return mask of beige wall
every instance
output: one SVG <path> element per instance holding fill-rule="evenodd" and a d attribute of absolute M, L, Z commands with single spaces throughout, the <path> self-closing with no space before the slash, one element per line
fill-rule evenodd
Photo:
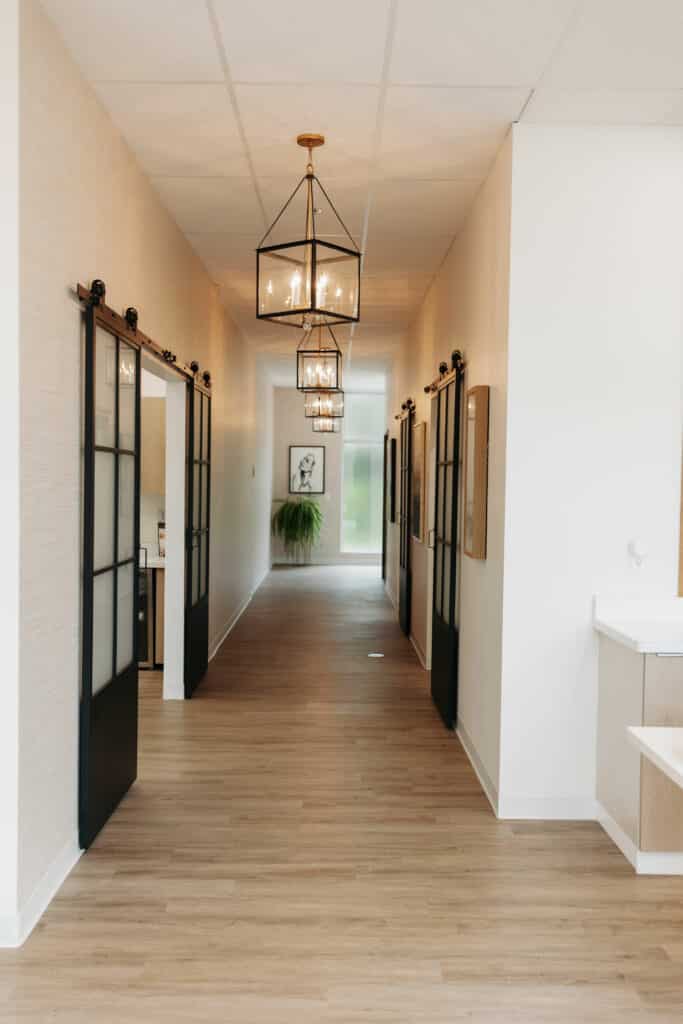
<path fill-rule="evenodd" d="M 500 702 L 507 381 L 507 352 L 511 183 L 511 141 L 508 137 L 441 269 L 426 296 L 416 321 L 406 338 L 393 375 L 389 422 L 392 433 L 398 438 L 398 425 L 392 416 L 408 395 L 417 402 L 416 421 L 431 422 L 430 400 L 422 388 L 436 376 L 440 360 L 449 361 L 453 348 L 463 350 L 467 363 L 465 387 L 486 384 L 491 387 L 488 523 L 488 555 L 486 561 L 475 561 L 465 556 L 462 562 L 460 678 L 458 721 L 473 749 L 494 797 L 498 786 Z M 412 613 L 413 641 L 427 659 L 430 652 L 431 557 L 425 542 L 412 541 L 413 602 Z M 388 590 L 397 601 L 397 527 L 390 528 Z M 431 525 L 434 513 L 428 508 L 427 522 Z"/>
<path fill-rule="evenodd" d="M 26 902 L 74 844 L 76 835 L 78 710 L 80 668 L 81 440 L 81 312 L 71 292 L 75 284 L 99 277 L 107 283 L 107 301 L 113 308 L 138 307 L 141 329 L 185 360 L 196 359 L 213 373 L 212 543 L 210 637 L 213 645 L 268 567 L 271 452 L 270 395 L 257 389 L 254 357 L 221 305 L 215 286 L 167 213 L 89 87 L 85 83 L 36 0 L 21 4 L 21 513 L 21 587 L 19 904 Z"/>

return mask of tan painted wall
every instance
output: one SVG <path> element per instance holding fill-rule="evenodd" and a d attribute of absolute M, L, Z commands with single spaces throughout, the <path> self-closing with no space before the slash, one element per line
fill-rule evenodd
<path fill-rule="evenodd" d="M 142 330 L 187 360 L 194 358 L 211 370 L 214 384 L 213 431 L 212 543 L 210 639 L 216 641 L 268 566 L 271 453 L 270 393 L 256 391 L 254 357 L 221 305 L 215 286 L 151 187 L 35 0 L 21 4 L 21 517 L 21 589 L 19 901 L 22 905 L 76 835 L 78 700 L 80 668 L 81 438 L 81 315 L 70 289 L 97 276 L 107 283 L 107 301 L 114 309 L 137 306 Z"/>
<path fill-rule="evenodd" d="M 507 356 L 511 182 L 511 141 L 508 137 L 437 277 L 428 292 L 395 367 L 389 423 L 393 436 L 399 436 L 393 415 L 406 397 L 411 396 L 417 403 L 416 421 L 425 421 L 430 431 L 431 405 L 422 388 L 436 376 L 440 360 L 449 360 L 453 348 L 463 349 L 467 362 L 466 387 L 487 383 L 491 389 L 488 525 L 488 556 L 485 562 L 464 557 L 462 567 L 459 721 L 471 743 L 493 791 L 498 787 L 502 612 L 507 382 Z M 431 558 L 426 541 L 412 541 L 413 598 L 412 619 L 413 639 L 419 650 L 429 657 L 430 650 Z M 397 601 L 397 527 L 391 529 L 388 589 Z M 434 511 L 428 509 L 427 522 L 432 525 Z M 434 474 L 428 459 L 428 473 Z"/>

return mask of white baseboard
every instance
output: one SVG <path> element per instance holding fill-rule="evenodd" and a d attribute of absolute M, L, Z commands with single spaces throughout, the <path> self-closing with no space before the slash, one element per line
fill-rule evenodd
<path fill-rule="evenodd" d="M 416 653 L 422 667 L 426 671 L 430 671 L 431 667 L 423 653 L 420 648 L 416 640 L 412 634 L 411 634 L 409 638 L 412 645 Z"/>
<path fill-rule="evenodd" d="M 479 756 L 473 743 L 461 721 L 457 721 L 455 732 L 478 778 L 484 792 L 495 814 L 498 815 L 498 793 L 497 788 L 490 778 Z"/>
<path fill-rule="evenodd" d="M 212 660 L 251 602 L 255 594 L 265 579 L 271 568 L 266 568 L 256 584 L 242 603 L 229 619 L 227 624 L 219 635 L 219 639 L 213 643 L 210 649 L 208 658 L 209 662 Z"/>
<path fill-rule="evenodd" d="M 668 876 L 683 875 L 683 852 L 651 852 L 641 851 L 632 840 L 609 814 L 602 805 L 598 803 L 597 819 L 604 830 L 634 868 L 637 874 L 646 875 L 659 875 Z"/>
<path fill-rule="evenodd" d="M 14 915 L 0 918 L 0 947 L 13 948 L 21 946 L 29 936 L 53 898 L 79 859 L 82 853 L 75 837 L 68 841 L 58 855 L 51 863 L 24 906 Z"/>
<path fill-rule="evenodd" d="M 499 819 L 520 820 L 530 820 L 593 821 L 597 820 L 597 805 L 595 799 L 579 797 L 573 798 L 547 798 L 507 796 L 499 793 L 498 806 L 498 815 Z"/>
<path fill-rule="evenodd" d="M 384 587 L 385 593 L 396 613 L 398 610 L 397 600 L 394 594 L 390 588 L 388 581 L 385 581 L 385 585 Z"/>

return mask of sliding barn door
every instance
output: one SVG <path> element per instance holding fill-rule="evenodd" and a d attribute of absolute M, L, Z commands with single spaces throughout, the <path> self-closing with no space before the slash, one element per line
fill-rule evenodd
<path fill-rule="evenodd" d="M 414 414 L 412 410 L 402 417 L 400 424 L 400 504 L 399 527 L 399 621 L 402 631 L 409 637 L 411 622 L 411 569 L 410 565 L 411 545 L 411 496 L 412 474 L 412 432 Z"/>
<path fill-rule="evenodd" d="M 185 697 L 191 697 L 204 676 L 208 666 L 209 618 L 210 497 L 211 491 L 211 397 L 194 383 L 188 386 L 188 446 L 186 560 L 185 656 L 184 679 Z"/>
<path fill-rule="evenodd" d="M 435 399 L 438 403 L 435 457 L 435 523 L 432 634 L 431 694 L 446 726 L 452 729 L 457 719 L 458 667 L 458 617 L 457 613 L 459 492 L 460 464 L 460 434 L 462 390 L 462 370 L 456 369 L 448 382 L 441 387 Z"/>
<path fill-rule="evenodd" d="M 383 449 L 383 476 L 382 499 L 382 537 L 381 560 L 381 579 L 386 582 L 387 574 L 386 562 L 387 558 L 388 504 L 389 493 L 388 482 L 389 446 L 390 442 L 388 432 L 384 434 Z"/>
<path fill-rule="evenodd" d="M 138 685 L 137 650 L 137 584 L 139 540 L 140 426 L 140 350 L 99 321 L 96 306 L 86 309 L 84 479 L 83 615 L 82 620 L 82 681 L 80 707 L 79 830 L 81 848 L 88 848 L 135 779 L 137 772 Z"/>

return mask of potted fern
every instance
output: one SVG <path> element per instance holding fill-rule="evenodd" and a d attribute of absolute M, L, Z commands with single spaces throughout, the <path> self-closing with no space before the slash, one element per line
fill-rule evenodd
<path fill-rule="evenodd" d="M 323 514 L 317 501 L 307 497 L 301 497 L 296 499 L 282 500 L 279 508 L 274 514 L 272 520 L 272 533 L 282 541 L 286 556 L 296 561 L 297 564 L 304 564 L 309 561 L 313 545 L 318 541 L 323 520 Z"/>

